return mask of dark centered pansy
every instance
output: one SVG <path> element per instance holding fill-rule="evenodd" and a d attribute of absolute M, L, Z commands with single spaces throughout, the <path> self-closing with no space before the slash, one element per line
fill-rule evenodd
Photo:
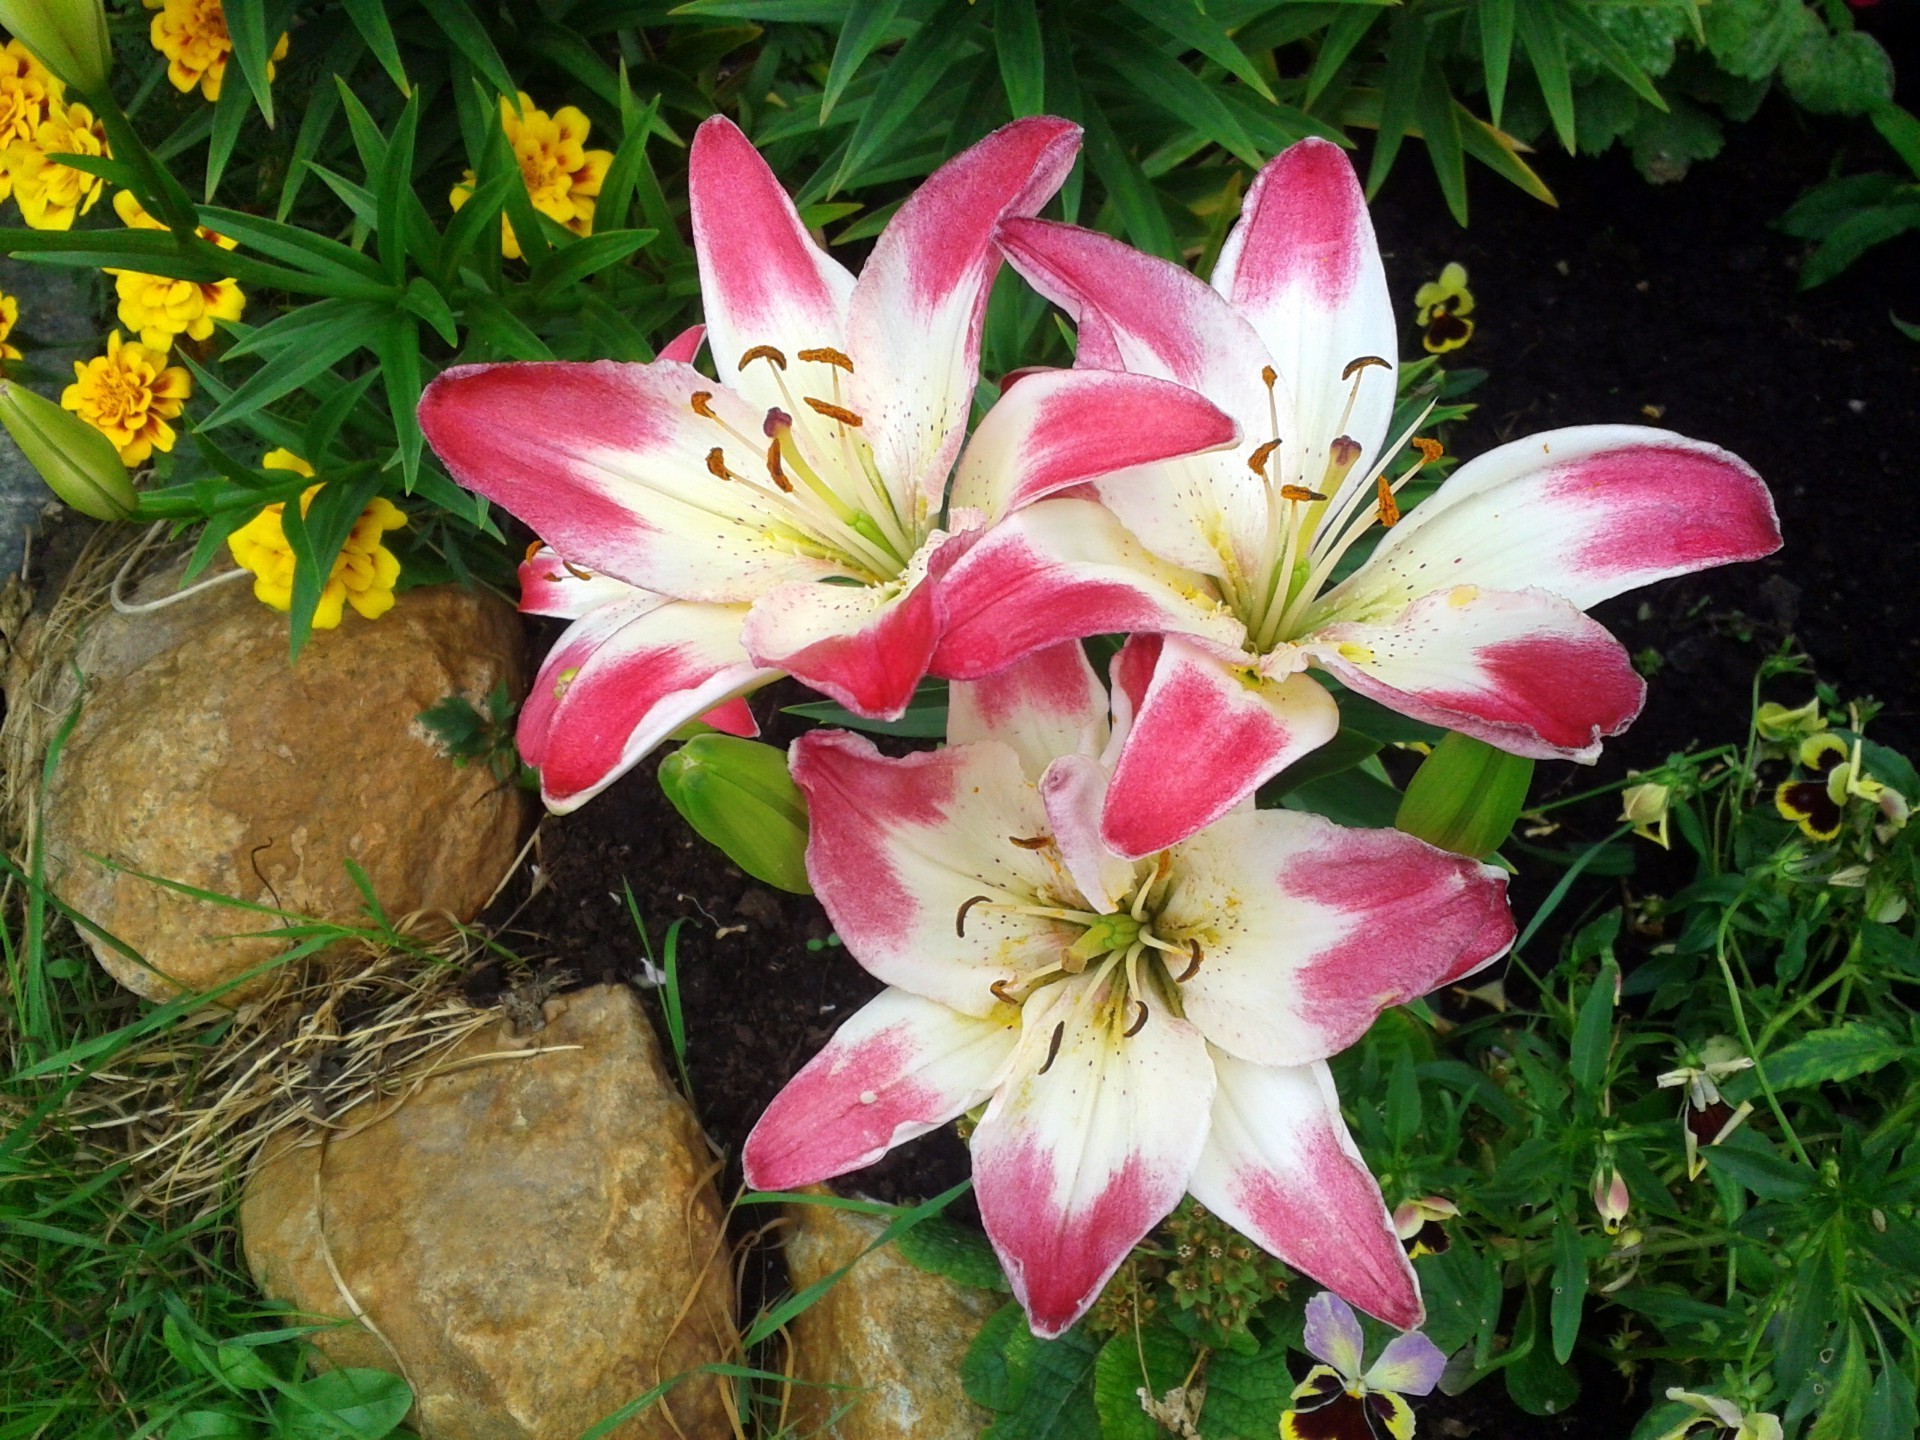
<path fill-rule="evenodd" d="M 1844 783 L 1837 787 L 1832 783 L 1836 769 L 1848 759 L 1848 749 L 1844 741 L 1830 734 L 1821 734 L 1808 738 L 1800 748 L 1800 763 L 1814 772 L 1811 777 L 1784 782 L 1776 790 L 1776 806 L 1781 815 L 1796 822 L 1809 838 L 1822 842 L 1831 841 L 1840 833 L 1847 790 Z"/>
<path fill-rule="evenodd" d="M 1317 1366 L 1294 1392 L 1294 1408 L 1284 1413 L 1279 1431 L 1284 1440 L 1410 1440 L 1414 1433 L 1414 1418 L 1405 1401 L 1393 1393 L 1368 1391 L 1360 1383 L 1350 1388 L 1331 1367 Z"/>

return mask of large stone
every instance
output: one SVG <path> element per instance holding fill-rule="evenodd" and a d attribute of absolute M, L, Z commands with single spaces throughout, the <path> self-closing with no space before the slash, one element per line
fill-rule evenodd
<path fill-rule="evenodd" d="M 960 1363 L 981 1327 L 1007 1297 L 967 1287 L 915 1267 L 889 1245 L 860 1257 L 886 1227 L 882 1218 L 836 1207 L 798 1204 L 787 1207 L 791 1226 L 784 1250 L 793 1288 L 800 1291 L 849 1263 L 854 1267 L 793 1321 L 796 1379 L 791 1410 L 797 1434 L 825 1433 L 839 1440 L 975 1440 L 993 1417 L 967 1399 L 960 1378 Z"/>
<path fill-rule="evenodd" d="M 415 1422 L 426 1440 L 569 1440 L 657 1384 L 732 1352 L 729 1268 L 709 1154 L 691 1110 L 672 1087 L 639 1000 L 623 987 L 605 985 L 545 1002 L 546 1028 L 519 1036 L 506 1021 L 463 1042 L 447 1066 L 392 1113 L 354 1134 L 364 1111 L 347 1111 L 331 1143 L 283 1144 L 269 1153 L 246 1187 L 240 1218 L 245 1256 L 263 1291 L 309 1315 L 351 1316 L 342 1285 L 386 1342 L 358 1323 L 321 1332 L 314 1340 L 335 1364 L 398 1370 L 416 1387 Z M 613 1432 L 621 1440 L 675 1436 L 674 1421 L 688 1440 L 730 1436 L 714 1377 L 698 1376 L 673 1387 L 664 1401 Z"/>
<path fill-rule="evenodd" d="M 358 864 L 390 919 L 422 914 L 421 930 L 478 913 L 514 860 L 526 814 L 525 796 L 478 765 L 454 766 L 416 716 L 453 693 L 478 704 L 502 678 L 519 694 L 525 670 L 519 617 L 501 600 L 446 585 L 410 590 L 377 622 L 350 615 L 338 630 L 316 632 L 296 663 L 289 663 L 286 618 L 259 603 L 242 580 L 142 616 L 103 611 L 79 648 L 77 662 L 86 679 L 81 715 L 55 769 L 44 809 L 47 875 L 59 897 L 145 958 L 145 967 L 92 936 L 99 961 L 126 986 L 154 1000 L 218 984 L 279 954 L 287 942 L 247 937 L 282 923 L 274 916 L 203 901 L 101 863 L 330 922 L 364 924 L 364 900 L 344 862 Z"/>

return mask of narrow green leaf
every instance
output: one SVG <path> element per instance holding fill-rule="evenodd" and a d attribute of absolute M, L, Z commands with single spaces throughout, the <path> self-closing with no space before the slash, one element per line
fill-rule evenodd
<path fill-rule="evenodd" d="M 1760 1198 L 1768 1200 L 1793 1201 L 1803 1198 L 1811 1188 L 1811 1177 L 1807 1171 L 1783 1158 L 1763 1141 L 1756 1142 L 1751 1131 L 1737 1133 L 1735 1139 L 1745 1136 L 1744 1143 L 1727 1142 L 1705 1148 L 1702 1153 L 1711 1169 L 1731 1178 Z"/>
<path fill-rule="evenodd" d="M 337 392 L 318 407 L 306 425 L 299 453 L 318 469 L 327 467 L 332 461 L 335 438 L 349 415 L 355 412 L 378 375 L 376 370 L 369 368 L 354 380 L 341 386 Z"/>
<path fill-rule="evenodd" d="M 1913 114 L 1897 105 L 1890 104 L 1874 110 L 1870 117 L 1877 131 L 1900 156 L 1916 179 L 1920 179 L 1920 121 Z"/>
<path fill-rule="evenodd" d="M 418 0 L 419 4 L 459 51 L 500 95 L 511 99 L 517 92 L 517 86 L 487 31 L 464 0 Z"/>
<path fill-rule="evenodd" d="M 374 341 L 399 446 L 404 488 L 411 493 L 418 472 L 424 439 L 416 414 L 423 386 L 418 324 L 409 314 L 391 313 Z"/>
<path fill-rule="evenodd" d="M 271 129 L 275 123 L 271 86 L 267 74 L 270 46 L 264 0 L 225 0 L 223 10 L 234 59 L 240 70 L 266 124 Z M 210 181 L 208 191 L 210 197 L 214 186 Z"/>
<path fill-rule="evenodd" d="M 1161 205 L 1159 193 L 1142 171 L 1137 161 L 1122 148 L 1102 108 L 1090 105 L 1083 110 L 1088 162 L 1106 189 L 1127 238 L 1138 248 L 1170 260 L 1179 259 L 1179 248 Z"/>
<path fill-rule="evenodd" d="M 454 275 L 477 243 L 486 237 L 491 250 L 498 252 L 500 232 L 499 219 L 510 187 L 525 188 L 518 169 L 495 174 L 480 182 L 464 205 L 455 213 L 442 237 L 435 268 L 443 275 Z"/>
<path fill-rule="evenodd" d="M 1766 1079 L 1776 1092 L 1851 1079 L 1877 1071 L 1907 1055 L 1906 1043 L 1880 1025 L 1855 1021 L 1809 1033 L 1763 1058 Z"/>
<path fill-rule="evenodd" d="M 642 109 L 637 109 L 626 121 L 622 138 L 613 155 L 596 201 L 595 222 L 611 228 L 625 227 L 642 169 L 647 165 L 647 146 L 658 112 L 659 100 L 657 96 Z M 632 102 L 623 61 L 620 77 L 623 106 Z"/>
<path fill-rule="evenodd" d="M 420 100 L 418 91 L 409 96 L 388 141 L 386 156 L 375 184 L 375 172 L 370 171 L 368 178 L 376 198 L 375 228 L 381 262 L 388 278 L 397 286 L 404 283 L 408 258 L 406 205 L 413 195 L 412 170 Z"/>
<path fill-rule="evenodd" d="M 412 89 L 405 70 L 383 0 L 342 0 L 342 6 L 359 35 L 403 95 L 409 95 Z"/>
<path fill-rule="evenodd" d="M 1578 1009 L 1571 1046 L 1570 1072 L 1575 1085 L 1588 1095 L 1597 1095 L 1604 1086 L 1613 1033 L 1614 995 L 1619 976 L 1618 963 L 1609 951 Z"/>
<path fill-rule="evenodd" d="M 249 327 L 240 322 L 235 324 L 236 338 L 221 357 L 226 362 L 255 355 L 269 356 L 297 344 L 302 344 L 315 329 L 333 324 L 343 315 L 353 317 L 353 323 L 363 323 L 365 308 L 361 302 L 335 299 L 326 299 L 289 310 L 258 327 Z"/>
<path fill-rule="evenodd" d="M 1420 12 L 1410 9 L 1396 13 L 1387 47 L 1380 122 L 1366 186 L 1367 196 L 1375 195 L 1388 174 L 1409 126 L 1413 123 L 1416 105 L 1422 92 L 1426 59 L 1426 24 Z"/>
<path fill-rule="evenodd" d="M 994 41 L 997 61 L 1011 112 L 1017 118 L 1044 113 L 1046 60 L 1036 0 L 996 0 L 994 15 Z"/>
<path fill-rule="evenodd" d="M 1248 166 L 1257 168 L 1265 159 L 1235 114 L 1203 80 L 1162 50 L 1150 46 L 1116 44 L 1101 40 L 1090 42 L 1086 48 L 1126 82 L 1125 87 L 1227 149 Z"/>
<path fill-rule="evenodd" d="M 303 385 L 367 342 L 369 327 L 383 322 L 386 314 L 380 308 L 354 302 L 335 313 L 327 325 L 316 326 L 302 344 L 282 349 L 237 387 L 200 422 L 199 429 L 209 429 L 238 421 Z"/>
<path fill-rule="evenodd" d="M 968 0 L 944 0 L 896 54 L 886 70 L 881 85 L 856 126 L 826 191 L 833 196 L 860 177 L 864 168 L 907 121 L 916 114 L 960 54 L 977 36 L 977 20 L 973 18 Z"/>
<path fill-rule="evenodd" d="M 308 163 L 318 155 L 330 137 L 333 121 L 340 110 L 339 94 L 333 86 L 323 84 L 314 86 L 309 93 L 282 183 L 275 218 L 283 223 L 291 212 L 308 177 Z M 321 74 L 352 74 L 365 45 L 358 32 L 345 29 L 321 59 Z M 357 3 L 378 4 L 378 0 L 353 0 Z"/>
<path fill-rule="evenodd" d="M 1514 140 L 1493 126 L 1473 115 L 1459 101 L 1454 100 L 1464 151 L 1528 194 L 1548 205 L 1557 205 L 1557 200 L 1544 182 L 1520 156 Z"/>
<path fill-rule="evenodd" d="M 213 200 L 243 125 L 252 108 L 249 91 L 242 85 L 224 86 L 213 110 L 213 125 L 207 153 L 204 196 L 209 203 Z"/>
<path fill-rule="evenodd" d="M 1563 1213 L 1557 1224 L 1553 1244 L 1554 1263 L 1551 1280 L 1550 1321 L 1552 1352 L 1556 1361 L 1563 1365 L 1570 1359 L 1578 1337 L 1587 1287 L 1588 1264 L 1583 1239 L 1574 1221 Z"/>
<path fill-rule="evenodd" d="M 1593 52 L 1601 63 L 1649 105 L 1662 112 L 1669 108 L 1648 75 L 1616 41 L 1579 5 L 1566 0 L 1554 0 L 1554 21 Z"/>
<path fill-rule="evenodd" d="M 551 295 L 578 281 L 620 262 L 652 241 L 657 233 L 649 229 L 606 230 L 557 249 L 533 267 L 530 281 L 536 295 Z"/>
<path fill-rule="evenodd" d="M 1418 115 L 1434 172 L 1455 222 L 1464 228 L 1469 223 L 1464 154 L 1456 102 L 1449 90 L 1444 72 L 1438 65 L 1426 69 L 1419 98 Z"/>
<path fill-rule="evenodd" d="M 1264 99 L 1271 101 L 1277 99 L 1258 69 L 1225 28 L 1191 0 L 1121 0 L 1127 7 L 1171 35 L 1183 45 L 1197 51 L 1235 75 Z"/>
<path fill-rule="evenodd" d="M 882 41 L 901 7 L 901 0 L 852 0 L 846 20 L 841 28 L 821 94 L 820 121 L 824 123 L 864 61 Z"/>
<path fill-rule="evenodd" d="M 1518 5 L 1515 16 L 1517 33 L 1532 65 L 1557 136 L 1568 153 L 1573 153 L 1577 145 L 1571 77 L 1564 49 L 1563 31 L 1549 18 L 1547 7 L 1529 3 Z"/>
<path fill-rule="evenodd" d="M 1514 37 L 1516 0 L 1480 0 L 1477 10 L 1483 68 L 1486 82 L 1491 121 L 1496 128 L 1501 121 Z"/>
<path fill-rule="evenodd" d="M 297 226 L 221 207 L 203 206 L 197 210 L 200 223 L 222 235 L 262 253 L 318 275 L 384 282 L 386 277 L 378 264 L 366 255 L 327 236 Z"/>
<path fill-rule="evenodd" d="M 448 303 L 436 288 L 424 276 L 415 276 L 409 283 L 401 303 L 408 312 L 427 322 L 449 346 L 458 346 L 458 334 L 455 317 Z"/>
<path fill-rule="evenodd" d="M 482 346 L 487 353 L 474 358 L 498 358 L 547 361 L 555 358 L 551 347 L 499 301 L 490 296 L 476 295 L 466 299 L 463 316 L 468 328 L 469 344 Z"/>
<path fill-rule="evenodd" d="M 1304 104 L 1311 107 L 1343 68 L 1355 48 L 1370 32 L 1383 13 L 1382 9 L 1370 5 L 1342 7 L 1322 36 L 1307 81 Z"/>

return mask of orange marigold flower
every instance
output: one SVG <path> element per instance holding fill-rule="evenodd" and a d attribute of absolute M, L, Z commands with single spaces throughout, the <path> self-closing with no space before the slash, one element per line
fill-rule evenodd
<path fill-rule="evenodd" d="M 341 622 L 346 604 L 367 619 L 376 619 L 392 607 L 400 566 L 396 557 L 381 543 L 385 532 L 406 526 L 407 515 L 381 496 L 373 498 L 355 522 L 323 588 L 312 622 L 315 629 L 335 629 Z M 255 574 L 254 594 L 261 602 L 283 613 L 291 608 L 295 559 L 284 532 L 284 502 L 271 505 L 230 535 L 227 544 L 237 564 Z M 308 477 L 315 471 L 300 455 L 278 448 L 263 457 L 263 468 L 291 471 Z M 300 502 L 303 517 L 322 486 L 317 484 L 303 491 Z"/>
<path fill-rule="evenodd" d="M 185 368 L 164 366 L 165 355 L 136 342 L 126 342 L 117 330 L 109 336 L 107 355 L 75 364 L 76 381 L 63 391 L 60 403 L 102 432 L 117 447 L 122 463 L 131 468 L 146 463 L 154 450 L 171 451 L 177 434 L 168 422 L 178 417 L 192 389 L 191 378 Z"/>
<path fill-rule="evenodd" d="M 535 106 L 526 92 L 519 92 L 516 105 L 502 96 L 500 103 L 502 127 L 516 157 L 534 208 L 580 237 L 591 235 L 597 197 L 613 157 L 610 151 L 584 149 L 591 123 L 579 109 L 567 105 L 551 115 Z M 470 169 L 449 195 L 452 208 L 458 212 L 471 198 L 477 179 Z M 522 259 L 522 249 L 508 219 L 502 215 L 502 249 L 507 258 Z"/>
<path fill-rule="evenodd" d="M 6 170 L 23 219 L 31 227 L 41 229 L 70 229 L 77 215 L 89 212 L 105 187 L 102 178 L 52 159 L 57 154 L 110 156 L 103 127 L 84 104 L 54 104 L 29 139 L 9 141 L 0 160 L 0 167 Z"/>
<path fill-rule="evenodd" d="M 246 298 L 234 279 L 202 283 L 111 267 L 105 271 L 116 278 L 119 322 L 138 333 L 141 343 L 152 350 L 168 350 L 175 335 L 184 334 L 196 341 L 210 337 L 215 321 L 240 319 Z M 150 217 L 130 191 L 117 191 L 113 204 L 122 221 L 132 228 L 163 229 L 164 225 Z M 235 248 L 236 241 L 200 226 L 198 236 L 228 250 Z"/>
<path fill-rule="evenodd" d="M 207 101 L 218 100 L 232 46 L 221 0 L 143 0 L 147 8 L 159 10 L 150 24 L 150 43 L 169 60 L 168 78 L 177 90 L 187 94 L 197 85 Z M 290 37 L 283 32 L 269 58 L 267 73 L 269 81 L 275 76 L 275 63 L 286 56 Z"/>

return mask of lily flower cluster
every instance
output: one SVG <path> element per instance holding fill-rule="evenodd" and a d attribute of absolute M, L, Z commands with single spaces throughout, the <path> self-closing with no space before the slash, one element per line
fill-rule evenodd
<path fill-rule="evenodd" d="M 745 1145 L 749 1182 L 781 1189 L 850 1173 L 916 1135 L 978 1109 L 971 1140 L 981 1217 L 1036 1334 L 1059 1335 L 1183 1195 L 1360 1308 L 1408 1330 L 1423 1314 L 1403 1235 L 1348 1133 L 1326 1063 L 1383 1012 L 1495 961 L 1514 939 L 1501 872 L 1395 831 L 1358 830 L 1252 804 L 1256 788 L 1336 734 L 1340 711 L 1315 671 L 1377 702 L 1521 755 L 1589 759 L 1638 712 L 1644 690 L 1623 648 L 1582 611 L 1637 584 L 1773 551 L 1780 539 L 1766 488 L 1736 456 L 1665 432 L 1609 425 L 1512 442 L 1461 466 L 1432 498 L 1403 513 L 1403 487 L 1441 452 L 1414 427 L 1392 434 L 1399 340 L 1361 187 L 1338 147 L 1302 141 L 1259 173 L 1210 283 L 1100 234 L 1037 218 L 1075 162 L 1077 128 L 1045 116 L 1016 121 L 944 165 L 900 206 L 856 278 L 821 248 L 744 134 L 718 116 L 697 132 L 690 157 L 691 213 L 706 319 L 648 363 L 517 363 L 454 368 L 427 387 L 420 423 L 454 478 L 520 517 L 539 537 L 522 572 L 525 607 L 573 621 L 543 665 L 520 725 L 551 809 L 581 805 L 693 718 L 754 734 L 745 695 L 790 674 L 863 718 L 897 719 L 928 674 L 950 680 L 946 748 L 891 759 L 852 733 L 815 731 L 791 747 L 791 770 L 811 813 L 806 870 L 848 952 L 886 985 L 781 1092 Z M 970 433 L 986 299 L 1003 259 L 1078 324 L 1076 365 L 1008 374 Z M 1389 1393 L 1418 1390 L 1430 1363 L 1360 1372 L 1358 1346 L 1327 1339 L 1338 1378 L 1295 1398 L 1300 1435 L 1344 1395 L 1397 1425 Z M 1079 642 L 1126 636 L 1102 679 Z"/>

